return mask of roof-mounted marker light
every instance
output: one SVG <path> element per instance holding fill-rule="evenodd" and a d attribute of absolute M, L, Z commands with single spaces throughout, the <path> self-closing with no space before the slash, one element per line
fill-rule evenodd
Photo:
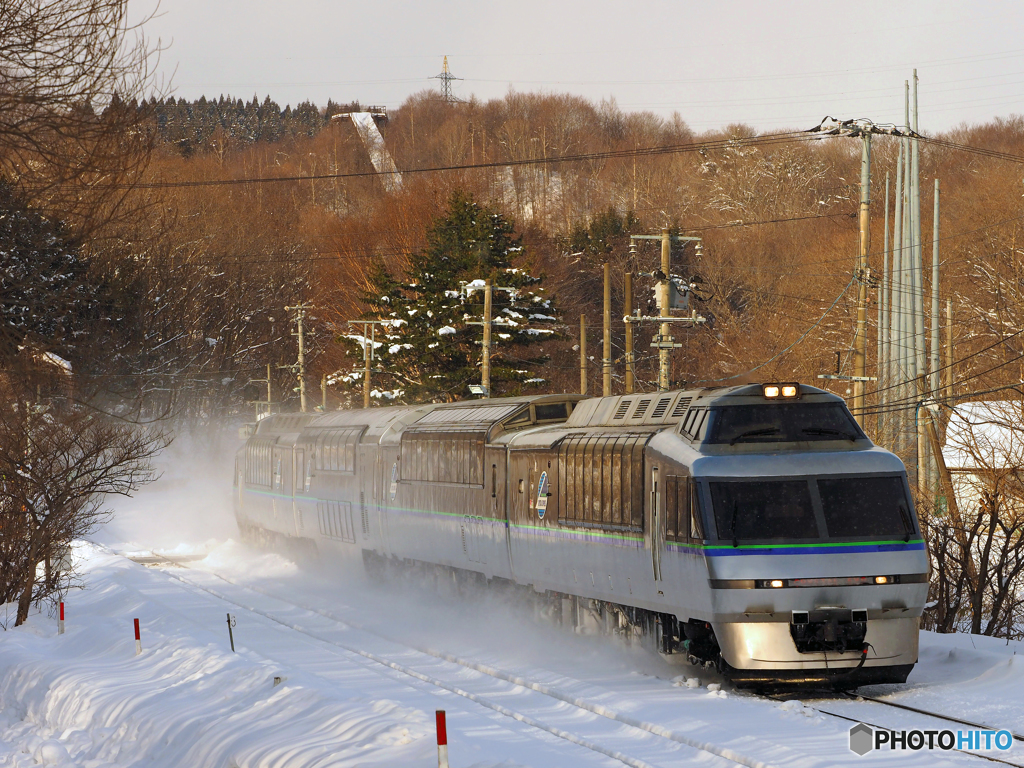
<path fill-rule="evenodd" d="M 800 387 L 798 383 L 775 383 L 771 384 L 762 384 L 762 394 L 765 399 L 795 399 L 800 397 Z"/>

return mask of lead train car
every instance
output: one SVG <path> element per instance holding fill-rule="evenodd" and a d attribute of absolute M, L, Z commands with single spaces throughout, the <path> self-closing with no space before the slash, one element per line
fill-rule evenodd
<path fill-rule="evenodd" d="M 587 399 L 569 394 L 308 414 L 275 415 L 260 421 L 236 461 L 236 516 L 248 540 L 287 540 L 331 557 L 359 556 L 369 568 L 392 562 L 450 569 L 453 574 L 530 586 L 580 621 L 587 613 L 626 631 L 654 631 L 661 651 L 685 653 L 695 662 L 714 665 L 737 684 L 760 687 L 792 683 L 842 687 L 905 680 L 917 659 L 919 621 L 926 597 L 928 561 L 902 464 L 896 456 L 872 444 L 855 423 L 841 398 L 809 386 L 745 386 Z"/>

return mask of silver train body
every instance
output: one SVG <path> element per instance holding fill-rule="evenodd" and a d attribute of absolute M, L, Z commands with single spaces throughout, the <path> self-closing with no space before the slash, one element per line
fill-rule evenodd
<path fill-rule="evenodd" d="M 586 612 L 623 631 L 653 633 L 662 653 L 686 653 L 693 662 L 712 664 L 739 685 L 758 687 L 793 684 L 841 687 L 905 680 L 917 659 L 919 621 L 926 599 L 928 562 L 902 463 L 895 455 L 872 444 L 856 425 L 842 399 L 809 386 L 788 387 L 789 399 L 765 385 L 744 386 L 600 398 L 556 395 L 269 417 L 259 422 L 236 459 L 236 514 L 243 534 L 254 539 L 282 539 L 317 550 L 321 558 L 359 557 L 372 573 L 389 563 L 530 588 L 578 622 Z"/>

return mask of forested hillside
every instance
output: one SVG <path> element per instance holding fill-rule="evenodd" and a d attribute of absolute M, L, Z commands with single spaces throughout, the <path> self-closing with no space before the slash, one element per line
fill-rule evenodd
<path fill-rule="evenodd" d="M 550 358 L 542 374 L 505 389 L 575 390 L 579 380 L 575 348 L 581 313 L 588 316 L 594 387 L 599 381 L 602 263 L 613 264 L 615 317 L 621 317 L 623 272 L 634 271 L 634 304 L 653 314 L 652 280 L 638 276 L 658 266 L 658 244 L 644 245 L 631 257 L 628 234 L 655 234 L 663 227 L 704 238 L 700 253 L 691 245 L 673 255 L 676 274 L 700 278 L 700 312 L 711 319 L 705 327 L 682 333 L 684 347 L 674 355 L 672 379 L 678 384 L 789 378 L 811 381 L 839 365 L 848 373 L 853 326 L 860 142 L 795 133 L 766 140 L 746 125 L 696 136 L 681 117 L 668 120 L 566 95 L 511 93 L 502 100 L 449 104 L 427 91 L 411 98 L 379 125 L 403 183 L 390 193 L 382 184 L 351 121 L 328 118 L 360 105 L 281 108 L 269 98 L 247 102 L 230 98 L 151 102 L 139 108 L 157 139 L 149 163 L 124 203 L 148 212 L 87 246 L 95 277 L 109 293 L 121 352 L 100 372 L 160 382 L 153 391 L 172 396 L 178 412 L 200 419 L 236 413 L 258 396 L 268 363 L 277 393 L 293 398 L 291 373 L 276 366 L 293 363 L 297 352 L 284 307 L 304 300 L 312 305 L 309 386 L 314 393 L 323 373 L 329 376 L 328 408 L 347 403 L 360 386 L 345 375 L 363 364 L 346 322 L 365 315 L 372 274 L 381 268 L 400 283 L 428 247 L 428 230 L 446 215 L 452 195 L 463 195 L 510 223 L 522 244 L 512 261 L 544 279 L 538 284 L 555 301 L 563 327 L 558 335 L 536 337 L 536 350 L 507 355 Z M 1022 188 L 1017 164 L 925 143 L 921 158 L 925 212 L 930 209 L 931 178 L 942 180 L 942 296 L 953 300 L 954 347 L 963 358 L 1011 332 L 1018 320 L 1020 267 L 1016 247 Z M 980 389 L 1020 375 L 1019 365 L 995 367 L 1019 355 L 1014 338 L 955 366 L 956 377 Z M 872 267 L 881 272 L 886 173 L 895 170 L 895 140 L 882 138 L 873 144 Z M 943 138 L 977 147 L 1021 153 L 1023 121 L 1014 118 L 962 128 Z M 650 388 L 656 376 L 646 329 L 637 343 L 641 386 Z M 617 387 L 621 387 L 622 322 L 613 323 Z M 391 392 L 400 386 L 385 367 L 375 374 L 374 387 Z M 925 216 L 923 241 L 930 245 L 930 216 Z"/>

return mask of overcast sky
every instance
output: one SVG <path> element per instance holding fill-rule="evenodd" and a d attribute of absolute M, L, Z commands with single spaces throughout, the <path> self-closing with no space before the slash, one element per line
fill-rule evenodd
<path fill-rule="evenodd" d="M 613 98 L 624 111 L 647 110 L 667 116 L 676 111 L 697 132 L 741 121 L 761 130 L 811 127 L 825 115 L 902 123 L 903 84 L 917 66 L 920 79 L 921 130 L 927 133 L 1024 112 L 1024 2 L 832 2 L 693 0 L 623 2 L 539 0 L 454 2 L 281 0 L 162 0 L 158 16 L 146 25 L 147 34 L 167 46 L 159 68 L 181 98 L 270 96 L 283 106 L 309 99 L 322 106 L 330 99 L 398 107 L 409 95 L 433 86 L 447 54 L 457 97 L 496 98 L 515 91 L 569 92 L 595 100 Z M 133 12 L 141 14 L 153 0 L 131 0 Z"/>

